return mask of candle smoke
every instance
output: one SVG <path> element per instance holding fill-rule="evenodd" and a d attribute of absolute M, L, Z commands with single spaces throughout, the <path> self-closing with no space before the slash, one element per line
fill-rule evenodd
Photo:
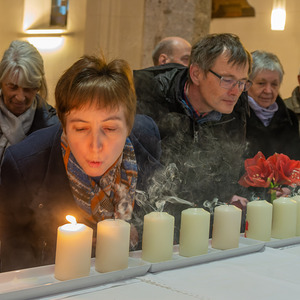
<path fill-rule="evenodd" d="M 174 243 L 178 242 L 180 225 L 181 211 L 190 207 L 197 207 L 204 208 L 212 214 L 215 206 L 229 202 L 233 195 L 247 196 L 245 193 L 246 189 L 239 185 L 238 181 L 243 171 L 245 145 L 239 141 L 235 141 L 229 138 L 222 143 L 213 136 L 209 131 L 204 128 L 199 135 L 202 139 L 197 143 L 193 143 L 186 128 L 177 128 L 177 131 L 173 138 L 167 137 L 162 140 L 162 156 L 161 160 L 164 166 L 163 168 L 156 171 L 149 184 L 149 188 L 145 193 L 138 191 L 136 195 L 136 207 L 133 214 L 136 224 L 143 223 L 143 216 L 152 211 L 163 211 L 167 212 L 175 217 L 175 232 Z M 171 128 L 174 124 L 168 119 L 168 124 L 166 128 Z"/>

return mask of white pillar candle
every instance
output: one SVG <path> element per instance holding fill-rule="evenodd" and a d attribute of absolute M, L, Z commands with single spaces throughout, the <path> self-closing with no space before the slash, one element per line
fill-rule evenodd
<path fill-rule="evenodd" d="M 296 233 L 297 236 L 300 236 L 300 195 L 297 195 L 291 198 L 297 202 L 297 218 Z"/>
<path fill-rule="evenodd" d="M 130 224 L 123 220 L 117 219 L 108 219 L 98 222 L 97 227 L 96 257 L 95 262 L 95 269 L 99 272 L 109 272 L 128 268 L 129 247 L 130 239 Z"/>
<path fill-rule="evenodd" d="M 238 248 L 239 244 L 240 233 L 241 219 L 241 209 L 240 209 L 233 205 L 222 205 L 215 208 L 214 212 L 214 216 L 212 236 L 212 248 L 224 250 L 234 248 Z"/>
<path fill-rule="evenodd" d="M 208 253 L 209 232 L 210 222 L 210 213 L 205 210 L 201 208 L 189 208 L 182 211 L 181 216 L 180 236 L 179 245 L 179 255 L 189 257 Z"/>
<path fill-rule="evenodd" d="M 273 210 L 272 204 L 264 200 L 257 200 L 248 202 L 247 206 L 246 223 L 245 237 L 258 240 L 265 241 L 270 241 L 271 237 L 272 219 L 272 208 Z"/>
<path fill-rule="evenodd" d="M 90 272 L 91 257 L 93 230 L 89 227 L 83 224 L 77 224 L 75 218 L 71 216 L 66 216 L 67 220 L 71 222 L 71 224 L 66 224 L 59 227 L 58 226 L 57 235 L 56 256 L 55 261 L 55 278 L 59 280 L 68 280 L 85 276 L 88 276 Z"/>
<path fill-rule="evenodd" d="M 281 197 L 273 201 L 273 209 L 272 232 L 272 237 L 274 238 L 281 239 L 288 238 L 296 236 L 297 212 L 297 205 L 296 201 L 290 198 Z"/>
<path fill-rule="evenodd" d="M 144 216 L 144 221 L 142 243 L 142 258 L 143 260 L 155 263 L 172 259 L 173 251 L 174 227 L 174 217 L 165 212 L 152 212 Z"/>

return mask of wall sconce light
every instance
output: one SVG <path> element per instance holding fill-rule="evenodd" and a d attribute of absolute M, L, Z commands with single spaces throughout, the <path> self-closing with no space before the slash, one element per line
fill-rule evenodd
<path fill-rule="evenodd" d="M 66 31 L 63 29 L 54 29 L 48 28 L 50 29 L 28 29 L 24 32 L 27 34 L 32 35 L 60 35 L 64 33 Z"/>
<path fill-rule="evenodd" d="M 284 0 L 273 0 L 273 8 L 271 16 L 271 29 L 274 30 L 284 30 L 285 26 L 286 16 L 286 8 L 285 10 L 286 5 L 286 1 Z"/>
<path fill-rule="evenodd" d="M 66 35 L 70 34 L 67 30 L 67 20 L 69 1 L 67 0 L 24 0 L 23 32 L 21 34 L 22 38 L 25 38 L 39 50 L 43 52 L 49 52 L 53 53 L 59 51 L 64 45 L 66 39 Z"/>
<path fill-rule="evenodd" d="M 51 52 L 59 49 L 62 48 L 62 47 L 64 43 L 64 37 L 57 37 L 51 36 L 49 37 L 28 37 L 27 40 L 32 44 L 39 50 L 45 52 Z"/>
<path fill-rule="evenodd" d="M 39 50 L 45 52 L 52 52 L 59 49 L 63 46 L 65 40 L 63 36 L 61 36 L 65 33 L 65 29 L 48 28 L 46 29 L 29 29 L 25 31 L 25 34 L 28 41 L 32 44 Z"/>

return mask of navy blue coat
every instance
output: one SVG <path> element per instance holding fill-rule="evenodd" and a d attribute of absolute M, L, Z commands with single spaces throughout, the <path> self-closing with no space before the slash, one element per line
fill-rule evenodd
<path fill-rule="evenodd" d="M 34 118 L 31 126 L 29 130 L 26 135 L 28 136 L 35 131 L 44 128 L 51 126 L 60 122 L 56 114 L 56 112 L 55 108 L 50 105 L 46 102 L 43 101 L 41 97 L 37 94 L 36 97 L 37 103 L 37 107 L 35 111 Z M 4 156 L 0 157 L 0 161 L 1 161 L 3 157 Z"/>
<path fill-rule="evenodd" d="M 36 109 L 32 125 L 27 135 L 29 135 L 33 132 L 37 130 L 51 126 L 60 122 L 56 114 L 56 109 L 44 101 L 43 103 L 41 99 L 38 95 L 37 100 L 38 98 L 38 106 Z"/>
<path fill-rule="evenodd" d="M 69 213 L 77 218 L 79 223 L 83 223 L 77 206 L 74 201 L 69 184 L 64 165 L 61 150 L 61 136 L 62 130 L 60 124 L 35 132 L 18 144 L 10 147 L 6 151 L 1 171 L 0 202 L 0 227 L 2 271 L 25 268 L 54 263 L 57 227 L 66 223 L 65 216 Z M 133 129 L 129 137 L 134 147 L 138 166 L 138 178 L 137 189 L 146 190 L 148 179 L 156 168 L 160 166 L 159 160 L 160 156 L 160 136 L 156 125 L 151 118 L 145 116 L 137 115 Z"/>

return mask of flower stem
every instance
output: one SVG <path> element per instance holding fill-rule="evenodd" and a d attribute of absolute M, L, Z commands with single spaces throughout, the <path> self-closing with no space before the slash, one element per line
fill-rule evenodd
<path fill-rule="evenodd" d="M 270 201 L 273 205 L 273 201 L 277 198 L 276 195 L 276 189 L 270 189 L 270 193 L 271 197 L 270 196 Z"/>

